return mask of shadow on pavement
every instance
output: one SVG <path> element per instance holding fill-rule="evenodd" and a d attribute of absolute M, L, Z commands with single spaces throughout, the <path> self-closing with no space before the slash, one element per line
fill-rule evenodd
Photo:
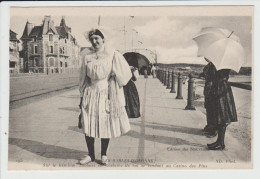
<path fill-rule="evenodd" d="M 76 126 L 69 126 L 68 129 L 69 130 L 80 133 L 84 134 L 83 133 L 82 129 L 80 129 Z"/>
<path fill-rule="evenodd" d="M 194 104 L 195 108 L 196 106 L 200 107 L 204 107 L 204 101 L 196 101 L 195 99 Z"/>
<path fill-rule="evenodd" d="M 154 96 L 150 97 L 147 97 L 147 99 L 164 99 L 169 100 L 170 99 L 171 100 L 176 98 L 176 96 L 168 97 Z"/>
<path fill-rule="evenodd" d="M 167 107 L 164 105 L 165 106 L 160 106 L 156 105 L 158 106 L 154 105 L 146 105 L 146 107 L 153 107 L 167 109 L 174 109 L 185 110 L 185 108 L 177 107 Z"/>
<path fill-rule="evenodd" d="M 131 137 L 138 138 L 144 138 L 144 140 L 149 141 L 160 143 L 161 143 L 174 146 L 181 145 L 187 145 L 199 147 L 206 147 L 205 145 L 193 143 L 187 141 L 179 138 L 169 137 L 164 136 L 152 135 L 142 134 L 135 131 L 131 131 L 126 134 L 126 135 Z"/>
<path fill-rule="evenodd" d="M 202 129 L 192 128 L 180 126 L 164 124 L 154 123 L 145 122 L 144 127 L 146 127 L 154 129 L 168 131 L 184 133 L 189 134 L 195 135 L 199 135 L 203 136 L 203 131 Z M 134 122 L 130 122 L 131 125 L 142 126 L 143 126 L 143 124 Z M 150 124 L 147 124 L 148 123 Z"/>
<path fill-rule="evenodd" d="M 78 160 L 88 153 L 87 152 L 71 149 L 66 148 L 53 145 L 50 145 L 35 141 L 23 139 L 15 138 L 9 138 L 9 144 L 18 146 L 19 147 L 30 152 L 43 157 L 47 158 L 66 159 L 73 159 Z"/>
<path fill-rule="evenodd" d="M 70 95 L 68 96 L 61 96 L 59 97 L 65 98 L 78 99 L 80 99 L 79 95 Z"/>
<path fill-rule="evenodd" d="M 80 109 L 77 107 L 65 107 L 61 108 L 57 108 L 60 110 L 72 111 L 76 112 L 80 112 Z"/>

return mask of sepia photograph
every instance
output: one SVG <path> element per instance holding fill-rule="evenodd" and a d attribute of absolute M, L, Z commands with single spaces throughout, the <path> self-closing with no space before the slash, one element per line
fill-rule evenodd
<path fill-rule="evenodd" d="M 118 7 L 60 6 L 31 6 L 25 7 L 11 6 L 9 14 L 9 51 L 8 55 L 9 65 L 9 101 L 7 159 L 8 157 L 7 171 L 16 171 L 103 170 L 200 170 L 223 169 L 253 169 L 254 163 L 253 141 L 254 137 L 254 118 L 253 114 L 254 88 L 254 6 L 247 5 L 227 6 L 129 6 Z"/>

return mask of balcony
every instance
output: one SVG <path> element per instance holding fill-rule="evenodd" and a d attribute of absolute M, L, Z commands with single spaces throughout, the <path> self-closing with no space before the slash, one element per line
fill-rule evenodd
<path fill-rule="evenodd" d="M 30 57 L 40 57 L 40 54 L 31 54 Z"/>
<path fill-rule="evenodd" d="M 47 57 L 57 57 L 57 54 L 50 54 L 50 53 L 45 56 Z"/>

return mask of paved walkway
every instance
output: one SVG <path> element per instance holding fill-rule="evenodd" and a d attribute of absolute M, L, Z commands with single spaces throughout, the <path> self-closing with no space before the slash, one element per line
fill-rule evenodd
<path fill-rule="evenodd" d="M 162 166 L 166 169 L 189 169 L 222 168 L 248 168 L 252 167 L 247 149 L 243 146 L 227 132 L 226 141 L 227 150 L 221 151 L 208 151 L 205 144 L 215 142 L 216 138 L 209 139 L 202 135 L 202 129 L 205 125 L 205 115 L 199 111 L 190 111 L 184 110 L 186 104 L 186 100 L 175 100 L 176 94 L 169 93 L 168 89 L 160 83 L 158 79 L 140 77 L 136 83 L 140 96 L 142 117 L 135 119 L 130 119 L 132 130 L 124 136 L 110 140 L 108 155 L 110 162 L 105 168 L 123 167 L 125 169 L 132 167 L 140 169 L 147 167 L 150 169 L 161 169 Z M 10 111 L 9 134 L 9 169 L 40 169 L 47 170 L 51 169 L 64 170 L 67 166 L 76 169 L 92 169 L 96 167 L 104 170 L 104 166 L 99 165 L 100 161 L 100 140 L 96 140 L 95 147 L 97 161 L 89 164 L 85 166 L 81 166 L 78 162 L 87 152 L 84 136 L 77 126 L 79 96 L 78 90 L 70 90 L 58 95 L 17 108 Z M 186 97 L 187 86 L 185 84 L 183 88 L 183 96 Z"/>

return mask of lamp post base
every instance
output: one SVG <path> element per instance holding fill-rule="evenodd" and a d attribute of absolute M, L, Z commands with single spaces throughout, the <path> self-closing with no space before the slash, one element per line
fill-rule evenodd
<path fill-rule="evenodd" d="M 187 106 L 186 105 L 185 110 L 196 110 L 194 106 Z"/>
<path fill-rule="evenodd" d="M 183 99 L 183 97 L 181 96 L 177 96 L 176 99 Z"/>

